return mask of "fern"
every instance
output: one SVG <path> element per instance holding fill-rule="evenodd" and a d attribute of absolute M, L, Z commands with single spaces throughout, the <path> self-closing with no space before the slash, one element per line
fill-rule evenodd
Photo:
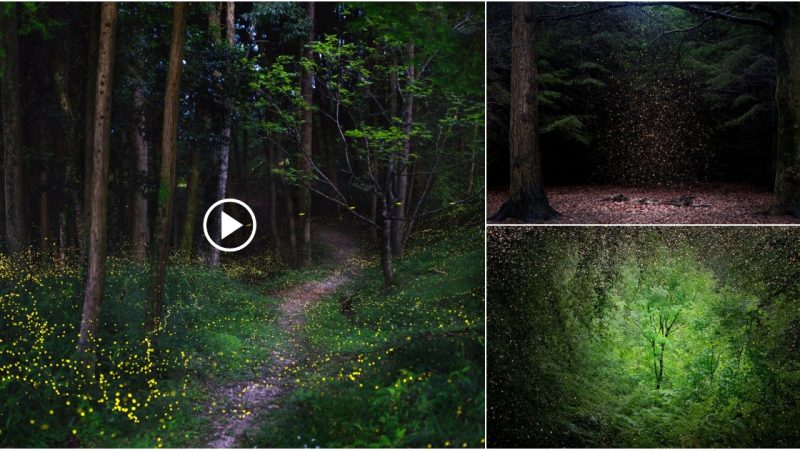
<path fill-rule="evenodd" d="M 560 135 L 564 138 L 587 146 L 591 141 L 591 139 L 582 120 L 578 116 L 572 115 L 568 115 L 556 120 L 542 128 L 541 134 L 556 133 Z"/>

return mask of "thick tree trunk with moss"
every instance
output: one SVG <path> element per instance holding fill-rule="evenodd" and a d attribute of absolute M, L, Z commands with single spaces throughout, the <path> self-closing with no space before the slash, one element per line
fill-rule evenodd
<path fill-rule="evenodd" d="M 526 222 L 544 221 L 558 214 L 549 204 L 544 188 L 541 163 L 541 153 L 538 143 L 538 118 L 536 49 L 536 6 L 532 3 L 514 3 L 512 21 L 512 53 L 509 148 L 510 158 L 510 197 L 489 220 L 500 221 L 509 218 L 519 218 Z"/>
<path fill-rule="evenodd" d="M 11 3 L 7 11 L 0 11 L 0 27 L 2 35 L 2 49 L 4 54 L 0 62 L 0 101 L 2 101 L 3 159 L 4 175 L 5 223 L 5 234 L 8 251 L 13 254 L 23 251 L 28 245 L 28 225 L 25 212 L 26 208 L 24 197 L 24 168 L 23 153 L 19 66 L 19 52 L 17 26 L 17 6 Z"/>
<path fill-rule="evenodd" d="M 94 114 L 92 119 L 93 131 L 91 136 L 93 153 L 92 158 L 92 173 L 87 175 L 91 179 L 89 200 L 89 229 L 87 278 L 78 345 L 78 350 L 84 357 L 88 371 L 94 372 L 96 330 L 98 325 L 106 256 L 106 231 L 111 118 L 111 105 L 115 44 L 117 24 L 117 3 L 108 2 L 102 4 L 100 13 L 97 70 L 94 96 L 95 100 Z"/>
<path fill-rule="evenodd" d="M 164 110 L 161 146 L 161 156 L 155 236 L 150 278 L 151 285 L 147 316 L 146 327 L 149 332 L 158 332 L 161 324 L 163 304 L 163 291 L 166 274 L 166 267 L 173 214 L 176 173 L 176 161 L 179 114 L 180 105 L 179 100 L 182 66 L 182 57 L 185 38 L 186 22 L 186 3 L 175 3 L 173 9 L 173 20 L 169 61 L 164 100 Z"/>
<path fill-rule="evenodd" d="M 800 217 L 800 5 L 793 3 L 783 5 L 784 13 L 776 16 L 778 20 L 775 31 L 775 48 L 777 79 L 775 96 L 777 112 L 777 153 L 774 200 L 771 209 L 772 214 L 791 214 Z"/>

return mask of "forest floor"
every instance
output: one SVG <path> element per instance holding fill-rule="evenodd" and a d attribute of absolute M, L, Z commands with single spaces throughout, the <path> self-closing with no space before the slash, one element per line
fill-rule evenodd
<path fill-rule="evenodd" d="M 262 418 L 276 407 L 275 400 L 292 390 L 292 374 L 300 371 L 309 351 L 308 345 L 302 337 L 301 331 L 305 323 L 306 309 L 318 301 L 332 294 L 341 286 L 350 281 L 359 269 L 355 262 L 360 250 L 350 235 L 337 230 L 328 228 L 317 231 L 316 237 L 331 249 L 330 258 L 334 269 L 321 280 L 306 281 L 287 290 L 268 294 L 281 299 L 277 324 L 280 332 L 286 335 L 281 347 L 272 351 L 272 358 L 254 379 L 214 386 L 210 389 L 211 401 L 208 410 L 213 412 L 210 426 L 211 434 L 206 446 L 210 448 L 229 448 L 241 446 L 240 438 L 254 427 L 257 418 Z"/>
<path fill-rule="evenodd" d="M 559 212 L 560 216 L 545 222 L 555 224 L 793 224 L 800 223 L 800 219 L 789 215 L 776 216 L 767 214 L 773 195 L 762 189 L 750 185 L 734 183 L 687 183 L 659 186 L 590 185 L 554 186 L 546 189 L 551 206 Z M 487 217 L 495 213 L 507 197 L 507 188 L 489 189 L 487 197 Z M 520 223 L 520 221 L 508 219 L 502 223 Z"/>
<path fill-rule="evenodd" d="M 273 252 L 261 251 L 224 260 L 219 268 L 210 268 L 199 258 L 175 257 L 166 273 L 165 327 L 155 346 L 142 333 L 149 273 L 146 266 L 130 260 L 125 254 L 109 256 L 104 290 L 101 363 L 97 367 L 97 382 L 76 382 L 83 370 L 73 356 L 80 317 L 84 266 L 78 254 L 65 262 L 46 261 L 34 254 L 22 259 L 0 255 L 0 342 L 0 447 L 38 448 L 61 447 L 107 448 L 260 447 L 484 447 L 484 232 L 478 208 L 459 208 L 421 224 L 404 259 L 396 261 L 396 284 L 386 288 L 374 244 L 362 230 L 334 220 L 316 222 L 313 266 L 301 269 L 287 268 Z M 18 350 L 1 352 L 8 341 Z"/>

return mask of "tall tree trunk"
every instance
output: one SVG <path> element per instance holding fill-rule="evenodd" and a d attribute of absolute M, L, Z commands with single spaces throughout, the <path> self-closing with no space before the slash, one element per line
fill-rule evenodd
<path fill-rule="evenodd" d="M 6 11 L 0 11 L 0 29 L 2 29 L 2 49 L 4 54 L 0 62 L 0 101 L 2 101 L 3 139 L 4 155 L 3 160 L 4 170 L 5 234 L 8 250 L 12 254 L 25 250 L 28 245 L 28 225 L 26 215 L 26 206 L 24 198 L 24 170 L 19 68 L 19 54 L 16 4 L 10 3 Z"/>
<path fill-rule="evenodd" d="M 334 124 L 332 123 L 332 119 L 327 119 L 322 115 L 320 122 L 323 128 L 325 143 L 325 153 L 327 177 L 329 178 L 332 185 L 331 194 L 335 193 L 333 188 L 338 189 L 338 177 L 336 147 L 337 140 L 334 135 L 333 130 Z M 337 204 L 337 210 L 340 208 Z"/>
<path fill-rule="evenodd" d="M 281 244 L 277 220 L 277 187 L 276 176 L 272 171 L 273 167 L 275 167 L 276 161 L 274 148 L 272 142 L 264 142 L 266 153 L 266 158 L 268 165 L 269 195 L 269 214 L 270 232 L 273 242 L 274 248 L 278 255 L 280 255 Z"/>
<path fill-rule="evenodd" d="M 180 249 L 190 254 L 192 250 L 194 235 L 194 227 L 197 220 L 197 210 L 200 194 L 200 152 L 193 148 L 191 154 L 191 162 L 188 181 L 187 202 L 186 214 L 184 220 L 181 244 Z"/>
<path fill-rule="evenodd" d="M 370 209 L 370 220 L 374 223 L 379 223 L 378 216 L 378 194 L 374 193 L 371 194 Z M 377 228 L 373 228 L 371 233 L 371 237 L 374 242 L 379 242 L 380 237 L 380 233 Z"/>
<path fill-rule="evenodd" d="M 380 250 L 380 257 L 382 272 L 384 280 L 384 285 L 387 287 L 391 286 L 394 282 L 393 257 L 391 243 L 391 229 L 390 204 L 387 195 L 380 195 L 380 238 L 379 242 Z"/>
<path fill-rule="evenodd" d="M 474 129 L 473 142 L 470 159 L 469 171 L 467 187 L 465 191 L 465 195 L 468 196 L 472 194 L 474 183 L 477 161 L 477 136 L 478 129 L 477 125 Z M 462 137 L 462 144 L 463 142 L 463 135 Z"/>
<path fill-rule="evenodd" d="M 141 84 L 134 91 L 134 112 L 132 136 L 136 153 L 135 170 L 135 187 L 133 197 L 133 219 L 132 232 L 133 256 L 136 261 L 141 262 L 146 260 L 149 241 L 149 228 L 147 194 L 148 178 L 148 144 L 145 134 L 145 97 Z"/>
<path fill-rule="evenodd" d="M 305 183 L 311 183 L 312 173 L 311 164 L 313 148 L 313 115 L 312 111 L 313 101 L 312 81 L 313 73 L 303 66 L 301 77 L 301 94 L 304 102 L 304 106 L 301 116 L 302 125 L 301 134 L 301 149 L 302 155 L 300 161 L 301 170 L 305 172 L 306 180 L 299 188 L 299 215 L 302 226 L 302 264 L 308 267 L 311 263 L 311 191 Z M 315 5 L 313 1 L 306 4 L 307 17 L 311 25 L 305 48 L 303 50 L 303 58 L 310 61 L 314 59 L 310 45 L 314 39 Z"/>
<path fill-rule="evenodd" d="M 286 212 L 288 224 L 290 247 L 292 258 L 295 258 L 297 254 L 296 221 L 295 218 L 294 203 L 290 192 L 286 192 L 285 196 L 286 198 Z"/>
<path fill-rule="evenodd" d="M 166 268 L 170 233 L 172 226 L 176 173 L 176 159 L 178 136 L 179 109 L 180 105 L 179 100 L 182 66 L 182 59 L 186 30 L 186 3 L 178 2 L 173 5 L 173 20 L 169 61 L 164 102 L 163 129 L 161 143 L 161 155 L 154 248 L 151 265 L 151 289 L 147 314 L 146 327 L 148 331 L 157 333 L 160 329 L 163 305 L 163 291 L 166 275 Z"/>
<path fill-rule="evenodd" d="M 93 132 L 91 136 L 93 152 L 92 165 L 93 174 L 87 174 L 91 180 L 89 225 L 88 265 L 86 287 L 78 345 L 78 351 L 83 355 L 90 371 L 94 372 L 96 330 L 98 324 L 106 258 L 108 176 L 109 166 L 112 86 L 113 75 L 118 3 L 106 2 L 101 4 L 99 32 L 97 70 L 94 96 L 96 100 L 93 119 Z"/>
<path fill-rule="evenodd" d="M 658 367 L 657 382 L 656 389 L 660 389 L 663 380 L 664 364 L 664 356 L 665 344 L 661 342 L 660 347 L 660 352 L 658 360 Z"/>
<path fill-rule="evenodd" d="M 82 253 L 88 252 L 90 203 L 93 168 L 92 169 L 94 151 L 92 134 L 94 126 L 93 119 L 95 115 L 96 99 L 96 80 L 100 26 L 100 4 L 93 4 L 90 8 L 90 20 L 88 54 L 87 58 L 88 64 L 86 94 L 85 127 L 84 170 L 83 213 L 76 216 L 76 220 L 79 242 Z"/>
<path fill-rule="evenodd" d="M 58 141 L 55 146 L 57 154 L 56 163 L 64 171 L 55 171 L 56 178 L 52 184 L 55 188 L 52 192 L 58 192 L 57 204 L 60 204 L 58 225 L 59 257 L 63 262 L 66 248 L 69 244 L 69 221 L 71 217 L 76 216 L 79 223 L 84 212 L 80 207 L 80 200 L 73 205 L 72 199 L 78 197 L 76 191 L 80 191 L 80 187 L 72 181 L 80 179 L 76 161 L 80 161 L 83 151 L 78 144 L 79 135 L 78 130 L 79 121 L 73 110 L 73 102 L 69 94 L 69 82 L 67 62 L 69 58 L 69 53 L 65 48 L 60 51 L 54 51 L 51 57 L 53 61 L 53 84 L 62 115 L 60 122 L 60 131 Z"/>
<path fill-rule="evenodd" d="M 225 98 L 224 127 L 222 133 L 222 140 L 219 150 L 219 168 L 218 177 L 215 195 L 215 200 L 220 200 L 226 198 L 231 140 L 231 118 L 233 107 L 233 98 Z M 234 2 L 226 2 L 226 38 L 228 46 L 233 47 L 234 41 L 234 18 L 235 20 Z M 220 242 L 221 228 L 222 208 L 218 208 L 219 212 L 214 214 L 214 230 L 213 232 L 215 241 Z M 218 266 L 220 262 L 220 250 L 211 245 L 210 261 L 209 262 L 212 267 Z"/>
<path fill-rule="evenodd" d="M 411 133 L 413 125 L 413 87 L 415 80 L 415 69 L 414 65 L 415 49 L 413 43 L 408 43 L 407 48 L 407 56 L 409 63 L 407 70 L 408 85 L 404 97 L 402 116 L 402 128 L 405 136 L 402 153 L 396 166 L 398 170 L 396 185 L 396 198 L 393 206 L 392 241 L 392 248 L 396 257 L 401 259 L 404 255 L 403 234 L 405 227 L 405 217 L 409 171 L 408 164 L 411 145 Z"/>
<path fill-rule="evenodd" d="M 777 80 L 775 96 L 777 112 L 777 148 L 774 198 L 771 210 L 772 214 L 783 214 L 788 213 L 800 217 L 800 128 L 798 124 L 800 120 L 800 6 L 794 3 L 782 5 L 785 10 L 783 14 L 778 15 L 775 33 L 775 45 Z"/>
<path fill-rule="evenodd" d="M 48 174 L 47 159 L 47 150 L 50 146 L 47 138 L 49 135 L 43 125 L 40 137 L 40 144 L 39 156 L 40 160 L 39 175 L 39 210 L 40 238 L 39 246 L 43 259 L 49 253 L 51 242 L 49 212 L 49 194 L 50 188 Z"/>
<path fill-rule="evenodd" d="M 247 129 L 242 130 L 242 142 L 240 150 L 241 176 L 241 183 L 243 191 L 244 202 L 249 204 L 249 135 Z"/>
<path fill-rule="evenodd" d="M 538 144 L 538 114 L 537 85 L 538 81 L 536 61 L 536 4 L 527 2 L 513 3 L 512 26 L 512 53 L 509 148 L 510 158 L 510 197 L 489 220 L 501 221 L 507 218 L 519 218 L 527 223 L 546 220 L 558 214 L 549 204 L 544 188 L 541 163 L 541 153 Z"/>

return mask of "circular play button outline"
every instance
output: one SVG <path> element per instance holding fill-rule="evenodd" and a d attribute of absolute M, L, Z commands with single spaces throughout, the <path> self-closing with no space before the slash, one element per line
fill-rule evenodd
<path fill-rule="evenodd" d="M 245 203 L 237 199 L 232 198 L 228 198 L 217 201 L 207 209 L 203 221 L 203 229 L 205 237 L 210 244 L 217 249 L 224 252 L 235 252 L 247 247 L 255 236 L 257 225 L 255 214 L 251 208 Z M 252 219 L 252 224 L 253 224 L 250 236 L 244 243 L 236 247 L 230 248 L 221 246 L 212 240 L 209 234 L 207 225 L 209 217 L 212 211 L 218 206 L 225 204 L 226 203 L 234 203 L 239 205 L 246 209 Z"/>

